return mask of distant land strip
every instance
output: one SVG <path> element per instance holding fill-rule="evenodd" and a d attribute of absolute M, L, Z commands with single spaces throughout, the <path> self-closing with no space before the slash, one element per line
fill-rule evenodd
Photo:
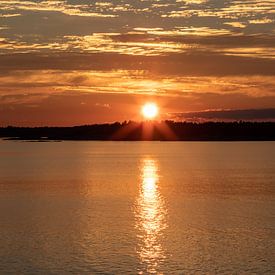
<path fill-rule="evenodd" d="M 155 121 L 136 122 L 132 121 L 126 122 L 118 122 L 107 124 L 99 124 L 78 126 L 66 127 L 15 127 L 11 126 L 5 127 L 0 127 L 0 137 L 5 139 L 18 140 L 43 141 L 81 140 L 124 141 L 184 141 L 275 141 L 275 122 L 246 122 L 242 121 L 236 122 L 206 122 L 202 123 L 186 122 L 163 121 L 159 122 Z"/>

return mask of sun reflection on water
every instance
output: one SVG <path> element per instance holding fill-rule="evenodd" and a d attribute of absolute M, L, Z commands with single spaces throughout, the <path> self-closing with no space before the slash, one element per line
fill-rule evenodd
<path fill-rule="evenodd" d="M 166 214 L 166 209 L 163 200 L 159 191 L 159 174 L 158 165 L 156 160 L 147 158 L 142 160 L 141 169 L 141 182 L 139 196 L 137 202 L 136 213 L 136 226 L 139 232 L 138 239 L 139 237 L 138 253 L 142 264 L 145 268 L 146 273 L 154 273 L 158 272 L 158 268 L 165 258 L 165 254 L 161 242 L 163 234 L 163 230 L 167 227 L 165 218 Z"/>

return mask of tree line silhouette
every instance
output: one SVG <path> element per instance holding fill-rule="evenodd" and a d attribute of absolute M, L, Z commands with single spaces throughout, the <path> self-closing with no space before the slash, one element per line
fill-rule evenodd
<path fill-rule="evenodd" d="M 66 127 L 16 127 L 10 126 L 0 128 L 0 137 L 3 138 L 19 140 L 36 140 L 40 141 L 55 140 L 111 140 L 132 141 L 147 140 L 170 141 L 178 140 L 181 141 L 240 141 L 275 140 L 275 122 L 209 122 L 201 123 L 185 122 L 163 121 L 159 122 L 153 121 L 137 122 L 131 121 L 126 122 L 118 122 L 107 124 L 100 124 Z"/>

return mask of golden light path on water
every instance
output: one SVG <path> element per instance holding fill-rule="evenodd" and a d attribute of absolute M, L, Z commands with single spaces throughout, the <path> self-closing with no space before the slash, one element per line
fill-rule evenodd
<path fill-rule="evenodd" d="M 166 207 L 159 191 L 159 170 L 157 161 L 151 158 L 144 158 L 141 163 L 141 181 L 138 200 L 137 198 L 136 213 L 136 226 L 139 233 L 138 237 L 139 241 L 138 248 L 138 252 L 142 265 L 145 266 L 145 270 L 141 271 L 140 274 L 144 271 L 147 273 L 154 273 L 158 272 L 158 268 L 165 258 L 165 253 L 161 243 L 161 239 L 163 235 L 163 231 L 167 227 L 166 220 Z"/>

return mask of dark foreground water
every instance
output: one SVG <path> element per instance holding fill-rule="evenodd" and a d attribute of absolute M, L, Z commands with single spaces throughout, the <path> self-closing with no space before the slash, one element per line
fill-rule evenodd
<path fill-rule="evenodd" d="M 83 274 L 154 274 L 225 273 L 229 274 L 244 273 L 274 273 L 275 206 L 275 142 L 200 143 L 184 142 L 65 142 L 39 143 L 0 141 L 0 273 L 29 274 L 60 274 L 64 273 Z"/>

